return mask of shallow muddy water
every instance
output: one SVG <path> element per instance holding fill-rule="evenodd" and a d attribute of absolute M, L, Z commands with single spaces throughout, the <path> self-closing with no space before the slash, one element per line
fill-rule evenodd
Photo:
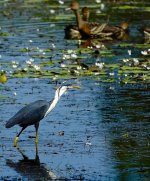
<path fill-rule="evenodd" d="M 104 1 L 98 3 L 89 0 L 85 2 L 79 1 L 82 7 L 87 5 L 91 10 L 91 21 L 103 22 L 108 21 L 115 25 L 123 21 L 130 21 L 130 34 L 129 38 L 122 41 L 101 42 L 102 46 L 91 49 L 85 46 L 85 41 L 80 43 L 78 40 L 66 40 L 64 37 L 64 29 L 66 25 L 76 22 L 74 16 L 71 12 L 66 12 L 65 9 L 70 3 L 70 1 L 65 1 L 64 5 L 57 1 L 42 1 L 16 1 L 0 2 L 0 72 L 6 71 L 7 80 L 5 84 L 0 84 L 0 136 L 1 140 L 0 145 L 0 180 L 48 180 L 52 179 L 81 180 L 119 180 L 148 181 L 150 178 L 150 141 L 149 137 L 150 101 L 150 90 L 149 55 L 144 56 L 140 51 L 147 51 L 150 47 L 149 43 L 144 40 L 143 35 L 139 30 L 144 24 L 150 26 L 149 18 L 150 6 L 149 1 L 143 1 L 123 2 L 112 3 Z M 13 139 L 21 128 L 16 126 L 10 129 L 5 128 L 6 121 L 25 105 L 33 101 L 40 99 L 50 100 L 53 98 L 57 84 L 60 85 L 64 80 L 68 80 L 67 83 L 80 85 L 82 89 L 69 91 L 61 99 L 56 107 L 45 119 L 40 122 L 39 133 L 39 145 L 37 151 L 35 144 L 35 130 L 33 126 L 29 127 L 22 133 L 18 144 L 18 148 L 13 148 Z M 104 63 L 104 69 L 100 70 L 94 67 L 95 62 Z M 134 62 L 125 65 L 122 59 L 129 59 Z M 138 65 L 135 65 L 135 58 L 141 61 Z M 81 69 L 81 64 L 88 68 L 87 70 Z M 92 44 L 100 42 L 94 40 Z M 143 69 L 142 64 L 148 67 Z M 65 57 L 70 55 L 70 59 Z"/>

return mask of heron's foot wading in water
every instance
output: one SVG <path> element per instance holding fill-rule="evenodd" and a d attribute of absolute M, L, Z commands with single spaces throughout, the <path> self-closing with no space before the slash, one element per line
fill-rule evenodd
<path fill-rule="evenodd" d="M 14 147 L 17 147 L 17 143 L 19 138 L 17 135 L 14 140 Z"/>
<path fill-rule="evenodd" d="M 35 143 L 38 144 L 38 131 L 36 131 L 36 136 Z"/>

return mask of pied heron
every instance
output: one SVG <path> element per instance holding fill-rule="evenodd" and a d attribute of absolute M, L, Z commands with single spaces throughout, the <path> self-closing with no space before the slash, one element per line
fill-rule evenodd
<path fill-rule="evenodd" d="M 67 86 L 61 86 L 56 90 L 55 95 L 52 101 L 49 102 L 45 100 L 38 100 L 34 102 L 29 104 L 24 107 L 19 111 L 11 118 L 7 121 L 6 126 L 6 128 L 10 128 L 14 126 L 14 125 L 18 125 L 23 128 L 21 130 L 18 134 L 17 134 L 14 140 L 14 146 L 17 146 L 17 142 L 21 133 L 22 133 L 24 129 L 31 125 L 34 125 L 36 130 L 36 137 L 35 141 L 37 145 L 38 141 L 38 134 L 39 122 L 45 117 L 53 110 L 60 98 L 68 89 L 75 88 L 80 88 L 79 86 L 75 85 L 71 85 Z"/>

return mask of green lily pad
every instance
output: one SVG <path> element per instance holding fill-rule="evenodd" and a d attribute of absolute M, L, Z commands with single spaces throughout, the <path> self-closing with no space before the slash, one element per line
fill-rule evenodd
<path fill-rule="evenodd" d="M 10 33 L 6 32 L 0 32 L 0 36 L 6 36 L 4 37 L 9 36 L 10 36 Z"/>
<path fill-rule="evenodd" d="M 8 97 L 6 97 L 0 96 L 0 101 L 3 101 L 8 99 Z"/>

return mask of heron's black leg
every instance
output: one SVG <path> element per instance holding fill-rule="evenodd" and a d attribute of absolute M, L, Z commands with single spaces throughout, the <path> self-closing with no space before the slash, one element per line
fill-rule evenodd
<path fill-rule="evenodd" d="M 19 133 L 17 135 L 14 140 L 14 147 L 18 146 L 17 145 L 17 142 L 19 138 L 20 135 L 26 127 L 23 127 Z"/>
<path fill-rule="evenodd" d="M 38 134 L 39 122 L 35 124 L 36 134 L 36 136 L 35 143 L 38 144 Z"/>

